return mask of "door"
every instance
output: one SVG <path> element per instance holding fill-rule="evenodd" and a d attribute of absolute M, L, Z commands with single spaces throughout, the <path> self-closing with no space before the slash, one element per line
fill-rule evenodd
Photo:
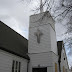
<path fill-rule="evenodd" d="M 43 68 L 34 68 L 33 67 L 32 72 L 47 72 L 47 67 Z"/>

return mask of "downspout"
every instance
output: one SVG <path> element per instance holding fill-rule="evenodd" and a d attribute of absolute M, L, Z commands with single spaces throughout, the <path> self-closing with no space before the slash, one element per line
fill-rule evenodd
<path fill-rule="evenodd" d="M 61 72 L 61 55 L 60 55 L 58 60 L 59 66 L 59 72 Z"/>
<path fill-rule="evenodd" d="M 61 61 L 60 60 L 58 61 L 59 65 L 59 72 L 61 72 L 61 66 L 60 65 Z"/>
<path fill-rule="evenodd" d="M 29 64 L 30 60 L 28 60 L 27 63 L 27 72 L 29 71 Z"/>

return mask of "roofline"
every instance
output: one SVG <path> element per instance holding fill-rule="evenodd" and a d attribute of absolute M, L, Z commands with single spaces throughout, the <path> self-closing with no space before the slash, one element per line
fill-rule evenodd
<path fill-rule="evenodd" d="M 35 14 L 31 15 L 30 16 L 30 17 L 35 16 L 40 14 L 44 14 L 43 17 L 45 14 L 49 14 L 50 16 L 53 20 L 55 23 L 55 21 L 50 12 L 49 11 L 45 11 L 45 12 Z"/>
<path fill-rule="evenodd" d="M 26 57 L 14 52 L 6 49 L 2 47 L 0 47 L 0 49 L 7 52 L 15 55 L 26 59 L 29 60 L 30 60 L 29 56 L 27 55 L 29 57 Z"/>
<path fill-rule="evenodd" d="M 17 32 L 13 29 L 7 25 L 5 24 L 7 23 L 4 23 L 4 22 L 0 20 L 1 24 L 2 23 L 6 26 L 12 30 L 23 38 L 27 40 L 28 42 L 28 39 L 27 39 Z"/>

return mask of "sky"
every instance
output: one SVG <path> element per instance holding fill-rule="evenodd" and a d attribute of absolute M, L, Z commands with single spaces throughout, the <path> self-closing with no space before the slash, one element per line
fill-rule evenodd
<path fill-rule="evenodd" d="M 39 0 L 34 0 L 30 2 L 29 0 L 0 0 L 0 20 L 2 21 L 7 25 L 13 29 L 24 37 L 28 39 L 29 25 L 29 16 L 35 13 L 31 10 L 34 10 L 39 4 Z M 65 33 L 64 32 L 66 31 L 66 29 L 63 25 L 58 22 L 57 21 L 55 25 L 56 31 L 56 36 L 58 41 L 61 40 L 63 40 L 65 36 L 63 36 L 61 35 Z M 72 58 L 70 57 L 68 57 L 69 63 L 69 65 L 72 64 Z M 55 7 L 56 5 L 59 6 L 59 5 L 57 0 L 56 0 L 55 4 L 56 2 Z M 65 23 L 66 23 L 66 21 L 66 20 L 62 22 Z M 68 49 L 67 52 L 69 51 Z M 68 36 L 67 34 L 66 36 Z"/>
<path fill-rule="evenodd" d="M 0 0 L 0 20 L 1 20 L 6 24 L 19 33 L 23 36 L 28 39 L 28 35 L 29 21 L 29 16 L 33 14 L 35 12 L 31 11 L 39 4 L 39 0 L 35 0 L 31 2 L 29 2 L 29 0 L 24 1 L 26 0 Z M 64 29 L 65 28 L 61 25 L 59 26 L 58 24 L 60 23 L 57 23 L 56 25 L 56 29 L 57 33 L 61 33 L 56 35 L 59 35 L 56 37 L 58 37 L 63 33 L 61 32 L 60 31 L 61 31 L 60 27 Z M 58 30 L 57 29 L 59 29 L 59 30 L 58 32 Z"/>

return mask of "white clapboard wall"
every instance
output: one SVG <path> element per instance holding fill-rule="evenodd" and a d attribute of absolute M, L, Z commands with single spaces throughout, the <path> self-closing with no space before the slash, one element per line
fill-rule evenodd
<path fill-rule="evenodd" d="M 21 62 L 21 68 L 20 72 L 27 72 L 27 60 L 23 58 L 12 54 L 2 50 L 0 50 L 0 72 L 12 72 L 12 64 L 13 60 Z"/>
<path fill-rule="evenodd" d="M 53 51 L 56 55 L 57 53 L 57 45 L 56 38 L 55 27 L 55 23 L 52 17 L 48 11 L 47 15 L 49 16 L 44 16 L 45 17 L 41 20 L 40 20 L 43 16 L 45 14 L 43 13 L 39 14 L 30 16 L 30 21 L 29 34 L 28 48 L 28 53 L 35 53 L 46 52 Z M 36 33 L 38 28 L 43 34 L 40 38 L 40 44 L 37 43 L 37 37 L 35 35 L 35 31 Z"/>
<path fill-rule="evenodd" d="M 63 65 L 64 67 L 65 72 L 67 69 L 67 72 L 69 72 L 68 63 L 67 57 L 66 54 L 65 49 L 63 47 L 61 54 L 61 72 L 63 72 Z M 65 58 L 65 59 L 64 60 L 64 58 Z"/>
<path fill-rule="evenodd" d="M 58 57 L 54 52 L 50 51 L 51 52 L 43 53 L 39 53 L 35 54 L 37 53 L 31 54 L 30 55 L 29 53 L 30 61 L 29 65 L 30 63 L 29 72 L 32 72 L 32 68 L 38 68 L 39 65 L 42 69 L 42 67 L 47 67 L 48 71 L 47 69 L 47 72 L 51 71 L 49 72 L 54 72 L 55 70 L 55 64 L 56 62 L 58 67 Z"/>

